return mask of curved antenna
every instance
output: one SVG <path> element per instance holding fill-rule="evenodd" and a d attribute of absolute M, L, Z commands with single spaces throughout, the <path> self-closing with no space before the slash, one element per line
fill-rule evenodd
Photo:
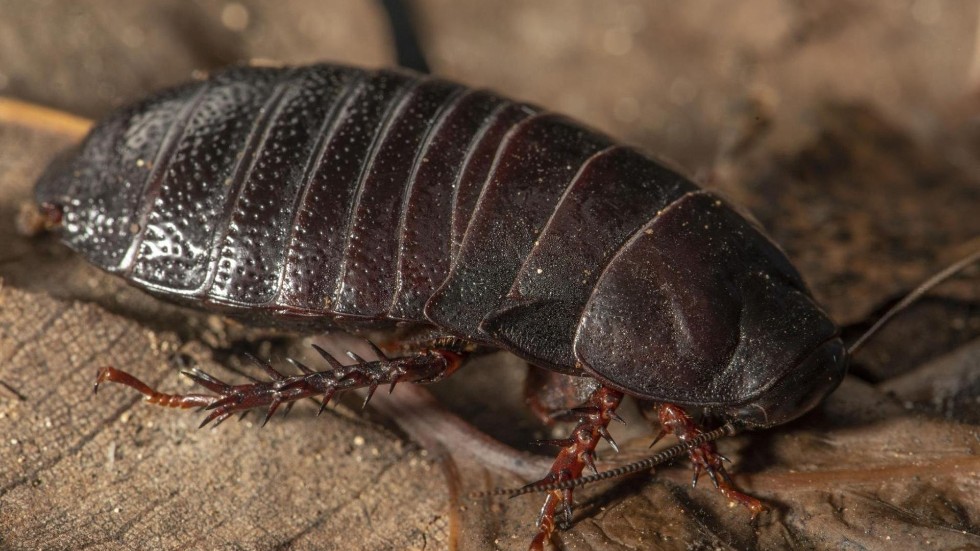
<path fill-rule="evenodd" d="M 922 283 L 910 292 L 894 306 L 890 309 L 847 349 L 848 355 L 852 355 L 866 343 L 869 338 L 875 334 L 896 315 L 920 298 L 926 293 L 980 259 L 980 250 L 977 250 L 939 272 Z"/>
<path fill-rule="evenodd" d="M 731 436 L 737 433 L 737 429 L 729 422 L 721 427 L 701 434 L 688 440 L 674 445 L 644 459 L 616 468 L 580 478 L 543 484 L 537 482 L 529 484 L 520 488 L 504 489 L 498 489 L 491 491 L 473 493 L 470 497 L 503 496 L 514 497 L 530 493 L 539 493 L 572 489 L 599 481 L 622 476 L 646 470 L 686 453 L 692 448 L 725 436 Z"/>

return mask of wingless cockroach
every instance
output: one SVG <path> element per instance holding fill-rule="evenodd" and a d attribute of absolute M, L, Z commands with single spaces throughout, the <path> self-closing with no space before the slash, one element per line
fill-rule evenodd
<path fill-rule="evenodd" d="M 593 455 L 624 395 L 658 403 L 663 432 L 690 441 L 703 433 L 682 408 L 698 407 L 737 430 L 769 428 L 801 416 L 834 390 L 845 374 L 849 358 L 838 331 L 780 249 L 757 227 L 722 200 L 645 155 L 556 114 L 488 92 L 413 73 L 322 64 L 295 68 L 238 67 L 165 91 L 110 115 L 93 129 L 78 149 L 55 161 L 36 186 L 36 198 L 50 222 L 60 223 L 65 243 L 102 268 L 159 297 L 246 320 L 308 330 L 330 327 L 357 328 L 415 324 L 430 336 L 402 342 L 400 354 L 345 366 L 321 350 L 329 369 L 317 372 L 297 362 L 303 373 L 290 377 L 263 363 L 272 380 L 232 386 L 200 372 L 189 374 L 208 394 L 169 395 L 156 392 L 123 371 L 104 367 L 97 379 L 131 385 L 159 405 L 210 409 L 202 426 L 252 408 L 276 409 L 307 397 L 322 397 L 324 405 L 338 392 L 406 382 L 429 383 L 451 375 L 478 346 L 508 350 L 536 366 L 578 378 L 588 390 L 584 404 L 565 413 L 578 422 L 547 475 L 535 486 L 549 489 L 531 548 L 541 549 L 559 521 L 571 522 L 572 481 L 594 464 Z M 712 441 L 687 447 L 696 477 L 704 471 L 727 498 L 759 514 L 764 504 L 734 488 Z"/>

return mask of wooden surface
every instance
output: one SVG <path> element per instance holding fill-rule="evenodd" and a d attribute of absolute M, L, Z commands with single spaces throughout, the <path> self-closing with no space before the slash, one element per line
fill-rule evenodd
<path fill-rule="evenodd" d="M 486 2 L 418 1 L 417 17 L 434 72 L 552 107 L 683 165 L 687 172 L 748 206 L 799 266 L 819 299 L 852 335 L 881 307 L 942 266 L 980 245 L 980 188 L 975 5 L 932 2 L 716 2 L 678 3 Z M 77 139 L 78 121 L 0 108 L 0 549 L 216 548 L 221 549 L 523 549 L 530 538 L 539 498 L 469 500 L 468 491 L 522 484 L 548 460 L 502 446 L 462 441 L 466 429 L 424 394 L 407 393 L 364 413 L 353 396 L 317 419 L 312 402 L 259 430 L 252 418 L 198 431 L 199 414 L 146 407 L 134 393 L 110 386 L 92 396 L 96 368 L 114 364 L 170 391 L 189 389 L 177 370 L 189 362 L 219 374 L 249 349 L 263 355 L 304 354 L 304 341 L 159 304 L 85 264 L 52 239 L 17 236 L 14 222 L 45 162 Z M 577 492 L 577 524 L 559 537 L 563 549 L 592 550 L 720 548 L 964 548 L 980 545 L 980 340 L 980 275 L 976 269 L 904 315 L 862 352 L 841 388 L 812 414 L 787 426 L 722 442 L 744 486 L 774 508 L 753 525 L 706 486 L 691 491 L 687 466 Z M 382 66 L 392 59 L 382 15 L 372 3 L 297 1 L 280 10 L 264 2 L 160 2 L 0 2 L 0 94 L 89 118 L 197 71 L 260 57 L 300 63 L 321 59 Z M 459 381 L 433 389 L 443 405 L 514 447 L 547 431 L 530 423 L 520 406 L 520 365 L 504 356 L 492 356 L 459 373 Z M 634 414 L 627 429 L 613 428 L 628 458 L 642 453 L 654 431 Z"/>

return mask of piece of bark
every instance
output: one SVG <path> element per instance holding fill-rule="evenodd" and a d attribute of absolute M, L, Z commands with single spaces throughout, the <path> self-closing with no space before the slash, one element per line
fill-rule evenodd
<path fill-rule="evenodd" d="M 292 417 L 272 423 L 262 431 L 250 421 L 228 423 L 215 430 L 195 430 L 199 415 L 146 407 L 138 395 L 110 385 L 95 396 L 91 391 L 96 369 L 107 364 L 126 368 L 152 384 L 187 392 L 189 385 L 179 381 L 171 360 L 181 344 L 174 334 L 155 332 L 94 306 L 6 288 L 0 291 L 0 377 L 7 392 L 0 390 L 0 415 L 4 438 L 0 448 L 0 520 L 4 549 L 109 547 L 200 548 L 343 548 L 348 541 L 362 542 L 365 548 L 421 549 L 446 547 L 450 529 L 442 473 L 414 447 L 375 425 L 332 413 L 315 419 L 310 406 L 299 405 Z M 214 363 L 200 366 L 214 371 Z"/>

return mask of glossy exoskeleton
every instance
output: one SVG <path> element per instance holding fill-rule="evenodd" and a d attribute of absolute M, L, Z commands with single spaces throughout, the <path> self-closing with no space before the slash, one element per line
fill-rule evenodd
<path fill-rule="evenodd" d="M 172 396 L 154 392 L 119 370 L 102 370 L 99 379 L 127 383 L 165 405 L 210 407 L 209 422 L 252 407 L 275 408 L 300 398 L 405 381 L 430 382 L 452 373 L 475 345 L 505 349 L 544 369 L 598 381 L 584 407 L 574 410 L 579 423 L 543 483 L 580 477 L 624 394 L 660 403 L 664 431 L 684 437 L 700 432 L 679 406 L 696 406 L 744 428 L 763 428 L 786 422 L 806 412 L 837 386 L 846 371 L 846 354 L 835 325 L 814 301 L 798 273 L 769 238 L 722 200 L 645 155 L 556 114 L 488 92 L 406 72 L 316 65 L 292 68 L 236 68 L 163 92 L 110 115 L 72 152 L 55 162 L 37 185 L 36 199 L 61 218 L 64 242 L 97 265 L 158 296 L 251 321 L 307 329 L 413 323 L 433 333 L 402 355 L 343 367 L 326 355 L 330 370 L 285 377 L 269 367 L 273 382 L 232 386 L 200 373 L 193 377 L 213 393 Z M 728 497 L 759 511 L 761 503 L 733 489 L 710 442 L 690 451 L 697 471 L 705 470 Z M 568 519 L 571 490 L 550 493 L 539 523 L 538 546 L 550 536 L 559 505 Z"/>

